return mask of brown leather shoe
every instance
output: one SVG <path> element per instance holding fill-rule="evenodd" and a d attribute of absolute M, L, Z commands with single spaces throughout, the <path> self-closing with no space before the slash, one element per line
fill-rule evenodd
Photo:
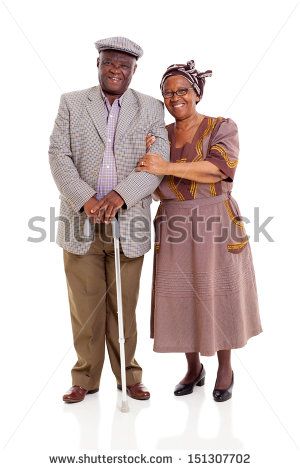
<path fill-rule="evenodd" d="M 99 388 L 92 390 L 87 390 L 84 388 L 80 386 L 74 385 L 68 390 L 66 394 L 63 395 L 63 401 L 67 403 L 76 403 L 84 400 L 86 394 L 91 394 L 95 393 L 99 391 Z"/>
<path fill-rule="evenodd" d="M 127 393 L 131 398 L 139 400 L 148 400 L 150 397 L 150 393 L 145 386 L 141 383 L 136 383 L 138 384 L 131 385 L 127 385 Z M 119 385 L 118 383 L 117 387 L 120 391 L 122 388 L 120 384 Z"/>

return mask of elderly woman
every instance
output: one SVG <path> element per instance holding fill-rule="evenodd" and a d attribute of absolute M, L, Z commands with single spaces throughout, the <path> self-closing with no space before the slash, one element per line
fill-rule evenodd
<path fill-rule="evenodd" d="M 255 277 L 250 246 L 238 205 L 231 194 L 239 150 L 237 125 L 230 118 L 212 117 L 197 112 L 196 107 L 202 97 L 206 77 L 211 75 L 211 71 L 200 73 L 195 69 L 194 62 L 190 61 L 185 65 L 181 64 L 169 66 L 162 78 L 161 88 L 166 108 L 176 121 L 167 126 L 171 148 L 171 162 L 164 161 L 161 156 L 149 153 L 140 159 L 136 170 L 158 175 L 165 175 L 156 193 L 161 201 L 154 222 L 156 234 L 152 300 L 151 335 L 154 340 L 154 352 L 185 352 L 188 369 L 186 375 L 176 386 L 174 395 L 185 395 L 193 392 L 195 385 L 205 385 L 205 371 L 198 355 L 211 356 L 217 352 L 219 365 L 213 395 L 216 402 L 231 399 L 234 379 L 231 363 L 231 349 L 243 347 L 249 338 L 262 332 L 260 320 Z M 156 137 L 147 137 L 148 149 Z"/>

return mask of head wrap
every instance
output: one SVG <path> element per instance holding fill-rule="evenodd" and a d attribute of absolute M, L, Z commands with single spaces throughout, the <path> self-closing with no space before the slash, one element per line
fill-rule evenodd
<path fill-rule="evenodd" d="M 203 90 L 205 82 L 205 77 L 208 77 L 212 75 L 212 71 L 208 70 L 204 72 L 200 72 L 195 69 L 195 65 L 194 60 L 190 60 L 185 64 L 174 64 L 169 66 L 166 71 L 163 75 L 160 86 L 162 92 L 163 90 L 163 86 L 166 79 L 171 76 L 177 75 L 181 75 L 185 77 L 189 81 L 193 87 L 197 95 L 201 98 L 203 94 Z"/>

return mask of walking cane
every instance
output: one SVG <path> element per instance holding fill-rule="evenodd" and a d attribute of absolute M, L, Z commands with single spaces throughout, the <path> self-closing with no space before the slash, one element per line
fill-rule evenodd
<path fill-rule="evenodd" d="M 119 223 L 116 216 L 112 221 L 112 227 L 114 242 L 115 266 L 115 274 L 117 297 L 118 330 L 119 330 L 120 357 L 121 373 L 122 400 L 121 409 L 120 407 L 121 412 L 128 412 L 129 410 L 128 402 L 127 398 L 126 381 L 125 358 L 125 350 L 124 345 L 125 341 L 124 334 L 123 318 L 122 297 L 121 281 L 120 258 L 120 245 L 119 241 L 120 237 L 120 232 Z"/>

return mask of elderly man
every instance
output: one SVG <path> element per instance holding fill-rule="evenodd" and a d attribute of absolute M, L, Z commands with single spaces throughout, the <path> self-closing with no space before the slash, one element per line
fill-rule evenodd
<path fill-rule="evenodd" d="M 150 393 L 142 383 L 142 369 L 135 358 L 137 336 L 135 311 L 138 298 L 139 283 L 144 254 L 150 249 L 150 214 L 151 194 L 160 183 L 161 177 L 134 171 L 139 158 L 146 153 L 145 137 L 148 132 L 157 137 L 151 151 L 162 155 L 164 159 L 169 160 L 169 144 L 164 124 L 163 105 L 160 101 L 129 88 L 132 77 L 136 70 L 138 60 L 143 54 L 141 47 L 127 38 L 113 37 L 95 42 L 99 55 L 97 62 L 99 85 L 88 89 L 62 94 L 58 113 L 50 140 L 49 156 L 52 175 L 60 192 L 61 206 L 57 238 L 57 243 L 62 247 L 67 283 L 74 343 L 78 359 L 71 372 L 73 385 L 63 397 L 64 402 L 71 403 L 82 401 L 88 393 L 98 392 L 106 344 L 112 369 L 119 389 L 121 384 L 114 260 L 114 249 L 112 236 L 111 221 L 118 211 L 121 241 L 121 278 L 122 282 L 127 392 L 130 397 L 141 400 L 150 398 Z"/>

